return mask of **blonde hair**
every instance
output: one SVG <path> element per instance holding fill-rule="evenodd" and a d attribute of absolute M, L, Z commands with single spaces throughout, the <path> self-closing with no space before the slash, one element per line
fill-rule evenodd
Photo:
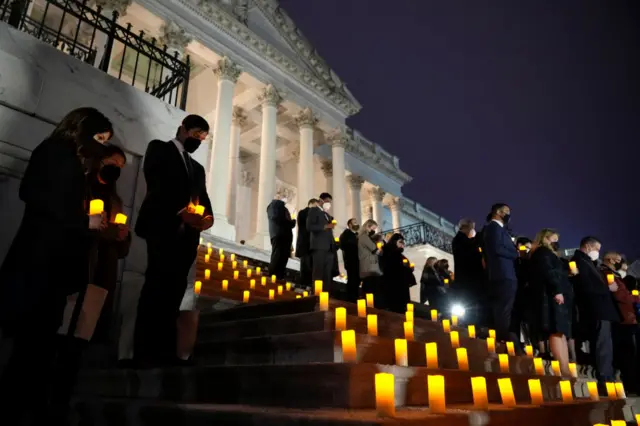
<path fill-rule="evenodd" d="M 549 228 L 544 228 L 538 232 L 534 240 L 532 245 L 531 252 L 532 253 L 538 248 L 542 246 L 546 247 L 557 255 L 558 254 L 550 245 L 546 240 L 553 235 L 555 235 L 559 237 L 559 233 L 553 229 Z"/>
<path fill-rule="evenodd" d="M 377 222 L 371 219 L 369 219 L 365 221 L 360 228 L 359 234 L 364 234 L 368 233 L 371 227 L 374 226 L 378 226 Z"/>

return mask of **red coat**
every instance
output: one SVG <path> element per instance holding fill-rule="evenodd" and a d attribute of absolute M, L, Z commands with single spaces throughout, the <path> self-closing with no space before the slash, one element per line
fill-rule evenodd
<path fill-rule="evenodd" d="M 617 291 L 612 294 L 616 302 L 622 318 L 621 324 L 637 324 L 637 321 L 634 307 L 634 303 L 638 303 L 640 298 L 637 296 L 633 296 L 624 283 L 624 282 L 620 276 L 609 268 L 603 265 L 601 271 L 606 283 L 607 281 L 607 275 L 612 274 L 614 275 L 614 280 L 618 287 Z"/>

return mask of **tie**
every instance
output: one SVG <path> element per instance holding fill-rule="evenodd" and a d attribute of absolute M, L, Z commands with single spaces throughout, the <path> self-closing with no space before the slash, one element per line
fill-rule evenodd
<path fill-rule="evenodd" d="M 187 171 L 189 182 L 191 183 L 193 177 L 193 173 L 191 161 L 189 154 L 185 151 L 182 152 L 182 153 Z"/>

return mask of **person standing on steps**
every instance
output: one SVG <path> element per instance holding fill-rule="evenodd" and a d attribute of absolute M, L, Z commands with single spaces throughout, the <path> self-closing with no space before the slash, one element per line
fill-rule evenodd
<path fill-rule="evenodd" d="M 312 259 L 312 279 L 314 282 L 318 280 L 323 281 L 323 291 L 331 293 L 334 269 L 334 263 L 336 251 L 336 246 L 333 234 L 334 227 L 333 218 L 328 212 L 331 208 L 332 196 L 328 193 L 322 193 L 319 198 L 319 203 L 318 207 L 310 209 L 306 221 L 307 229 L 310 234 L 310 248 Z"/>
<path fill-rule="evenodd" d="M 353 303 L 357 303 L 360 283 L 360 273 L 358 253 L 358 232 L 360 228 L 356 219 L 352 217 L 347 223 L 347 229 L 344 230 L 339 239 L 340 247 L 342 251 L 344 265 L 347 275 L 347 300 Z"/>
<path fill-rule="evenodd" d="M 312 284 L 312 260 L 310 248 L 310 234 L 307 228 L 307 219 L 310 209 L 316 208 L 318 204 L 318 199 L 309 199 L 307 207 L 299 211 L 297 219 L 298 229 L 296 244 L 295 254 L 300 260 L 300 286 L 304 288 L 310 289 Z"/>
<path fill-rule="evenodd" d="M 285 196 L 281 194 L 277 194 L 275 199 L 267 206 L 267 213 L 269 221 L 269 230 L 272 248 L 271 257 L 269 267 L 269 273 L 276 276 L 279 279 L 285 279 L 286 267 L 291 254 L 291 248 L 293 240 L 293 235 L 292 230 L 296 223 L 291 217 L 290 213 L 286 206 L 287 200 Z"/>
<path fill-rule="evenodd" d="M 156 140 L 150 142 L 145 155 L 143 169 L 147 185 L 147 192 L 141 207 L 135 229 L 137 235 L 147 241 L 147 270 L 138 305 L 134 343 L 134 358 L 138 367 L 154 367 L 181 364 L 177 356 L 177 321 L 180 305 L 186 289 L 188 273 L 195 259 L 201 231 L 211 228 L 213 224 L 212 208 L 206 188 L 205 169 L 191 157 L 208 134 L 209 125 L 205 119 L 197 115 L 187 115 L 179 128 L 175 138 L 167 142 Z M 193 206 L 204 206 L 204 213 L 200 215 L 193 211 Z"/>

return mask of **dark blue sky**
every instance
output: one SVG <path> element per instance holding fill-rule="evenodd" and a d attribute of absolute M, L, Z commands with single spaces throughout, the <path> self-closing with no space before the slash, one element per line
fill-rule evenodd
<path fill-rule="evenodd" d="M 606 249 L 617 249 L 635 257 L 640 256 L 638 210 L 640 206 L 638 192 L 640 116 L 640 2 L 632 0 L 516 1 L 406 0 L 280 0 L 282 4 L 306 36 L 364 106 L 362 112 L 348 121 L 350 125 L 400 158 L 401 167 L 415 178 L 402 192 L 454 222 L 466 215 L 481 221 L 494 201 L 511 203 L 514 230 L 532 236 L 542 227 L 558 228 L 563 247 L 574 247 L 585 233 L 600 236 Z"/>

